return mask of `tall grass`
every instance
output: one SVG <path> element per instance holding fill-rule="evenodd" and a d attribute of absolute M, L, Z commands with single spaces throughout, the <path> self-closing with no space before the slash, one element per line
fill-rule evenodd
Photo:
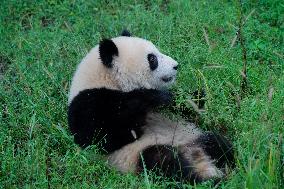
<path fill-rule="evenodd" d="M 175 186 L 174 182 L 146 173 L 147 177 L 131 175 L 122 175 L 109 167 L 97 152 L 95 145 L 83 151 L 75 145 L 68 129 L 66 120 L 67 96 L 71 78 L 76 66 L 88 51 L 103 37 L 113 37 L 118 35 L 123 28 L 128 28 L 134 35 L 151 40 L 164 52 L 175 58 L 181 64 L 177 82 L 173 89 L 177 93 L 176 102 L 177 106 L 184 104 L 191 107 L 187 100 L 192 92 L 199 88 L 205 88 L 207 94 L 206 113 L 202 115 L 199 127 L 208 130 L 217 130 L 232 139 L 236 149 L 237 167 L 229 177 L 220 184 L 220 188 L 283 188 L 283 163 L 284 147 L 283 143 L 284 99 L 284 16 L 284 4 L 281 0 L 238 1 L 182 1 L 129 1 L 125 0 L 115 1 L 63 1 L 59 0 L 21 1 L 2 1 L 0 8 L 0 183 L 3 188 L 161 188 Z M 243 52 L 242 48 L 246 50 L 247 87 L 249 92 L 242 96 L 241 86 L 243 65 Z M 244 19 L 253 11 L 242 27 L 243 47 L 235 36 L 238 31 L 240 6 Z M 215 188 L 210 181 L 200 185 L 192 186 L 185 184 L 183 188 Z"/>

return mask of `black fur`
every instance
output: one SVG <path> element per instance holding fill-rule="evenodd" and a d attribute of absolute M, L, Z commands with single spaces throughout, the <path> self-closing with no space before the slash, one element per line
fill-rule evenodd
<path fill-rule="evenodd" d="M 104 39 L 100 42 L 99 47 L 99 51 L 100 57 L 102 61 L 102 62 L 106 67 L 111 68 L 112 68 L 113 64 L 112 66 L 113 57 L 116 56 L 118 56 L 118 49 L 113 41 L 109 39 Z"/>
<path fill-rule="evenodd" d="M 69 106 L 68 113 L 68 121 L 71 132 L 74 136 L 75 142 L 81 146 L 86 147 L 94 142 L 95 144 L 100 143 L 107 152 L 111 152 L 135 140 L 130 131 L 134 130 L 139 137 L 142 133 L 140 128 L 144 125 L 147 112 L 159 106 L 168 104 L 172 101 L 172 96 L 170 92 L 151 89 L 139 89 L 129 92 L 125 92 L 109 89 L 101 88 L 99 89 L 90 89 L 80 92 L 73 100 Z M 102 142 L 105 138 L 107 142 Z"/>
<path fill-rule="evenodd" d="M 235 167 L 235 162 L 233 146 L 231 142 L 224 137 L 214 132 L 210 132 L 203 134 L 197 141 L 198 144 L 201 144 L 202 147 L 205 151 L 211 158 L 216 160 L 216 166 L 219 168 L 224 168 L 226 164 L 233 168 Z"/>
<path fill-rule="evenodd" d="M 197 183 L 203 180 L 196 174 L 192 168 L 193 167 L 190 163 L 184 156 L 184 155 L 179 152 L 178 148 L 167 145 L 155 145 L 147 148 L 141 152 L 141 155 L 138 161 L 137 168 L 138 172 L 142 172 L 145 167 L 148 171 L 149 170 L 155 171 L 156 174 L 168 177 L 170 179 L 175 179 L 175 181 L 186 182 L 190 182 L 192 185 L 195 181 Z"/>
<path fill-rule="evenodd" d="M 124 29 L 121 34 L 121 36 L 131 37 L 131 34 L 128 30 Z"/>

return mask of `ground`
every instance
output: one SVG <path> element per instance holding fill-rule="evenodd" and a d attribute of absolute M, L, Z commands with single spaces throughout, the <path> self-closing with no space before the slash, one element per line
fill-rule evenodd
<path fill-rule="evenodd" d="M 206 130 L 217 130 L 232 139 L 236 151 L 237 167 L 228 177 L 219 184 L 219 188 L 283 188 L 283 161 L 284 147 L 283 143 L 284 115 L 284 3 L 280 0 L 231 1 L 227 0 L 205 1 L 183 0 L 177 1 L 164 0 L 154 1 L 85 1 L 79 0 L 67 1 L 61 0 L 19 1 L 11 0 L 2 2 L 0 8 L 0 131 L 0 186 L 7 188 L 169 188 L 177 184 L 169 180 L 165 180 L 150 173 L 137 176 L 131 174 L 123 175 L 108 167 L 98 154 L 95 145 L 81 151 L 75 144 L 68 130 L 66 116 L 68 91 L 72 75 L 77 65 L 87 52 L 103 38 L 117 36 L 124 28 L 128 28 L 134 35 L 151 40 L 165 53 L 175 58 L 180 63 L 180 68 L 177 83 L 172 89 L 177 93 L 176 106 L 192 107 L 188 100 L 196 89 L 203 89 L 207 92 L 205 111 L 197 121 L 200 127 Z M 180 188 L 214 188 L 212 181 L 200 185 L 192 186 L 185 184 Z"/>

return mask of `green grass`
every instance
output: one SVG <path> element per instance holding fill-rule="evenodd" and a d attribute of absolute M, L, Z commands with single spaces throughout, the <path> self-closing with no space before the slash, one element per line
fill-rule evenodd
<path fill-rule="evenodd" d="M 128 28 L 134 35 L 151 40 L 164 52 L 175 58 L 181 64 L 177 83 L 174 88 L 178 95 L 176 99 L 177 105 L 185 104 L 191 92 L 201 87 L 207 90 L 206 112 L 202 117 L 200 127 L 209 130 L 217 130 L 232 138 L 236 151 L 237 167 L 229 177 L 221 183 L 220 188 L 283 188 L 283 165 L 284 147 L 283 142 L 284 120 L 284 3 L 280 0 L 266 0 L 245 1 L 240 8 L 239 1 L 227 1 L 223 0 L 209 1 L 202 0 L 198 1 L 129 1 L 125 0 L 104 2 L 75 0 L 71 1 L 58 0 L 38 1 L 27 0 L 25 1 L 2 1 L 0 8 L 0 169 L 0 187 L 7 188 L 164 188 L 174 183 L 152 175 L 122 175 L 109 168 L 96 152 L 95 146 L 81 151 L 73 142 L 67 126 L 66 114 L 67 106 L 67 96 L 72 75 L 77 65 L 87 52 L 103 37 L 113 37 L 118 35 L 123 28 Z M 246 17 L 252 12 L 242 30 L 248 62 L 248 92 L 243 95 L 240 88 L 241 76 L 240 72 L 243 66 L 242 49 L 239 42 L 230 47 L 239 23 L 240 9 Z M 210 181 L 192 188 L 214 188 Z M 210 49 L 205 39 L 203 29 L 208 34 Z M 189 184 L 183 188 L 191 188 Z"/>

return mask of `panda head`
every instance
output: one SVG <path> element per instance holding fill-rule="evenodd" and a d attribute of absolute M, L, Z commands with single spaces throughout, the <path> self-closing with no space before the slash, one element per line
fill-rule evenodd
<path fill-rule="evenodd" d="M 151 42 L 144 39 L 139 38 L 135 37 L 131 37 L 129 31 L 124 31 L 121 36 L 115 38 L 109 39 L 104 39 L 100 42 L 99 47 L 99 54 L 100 60 L 103 65 L 105 71 L 109 73 L 120 90 L 125 91 L 130 91 L 134 89 L 140 88 L 153 89 L 160 89 L 168 87 L 175 81 L 178 66 L 177 62 L 170 57 L 160 52 Z"/>

